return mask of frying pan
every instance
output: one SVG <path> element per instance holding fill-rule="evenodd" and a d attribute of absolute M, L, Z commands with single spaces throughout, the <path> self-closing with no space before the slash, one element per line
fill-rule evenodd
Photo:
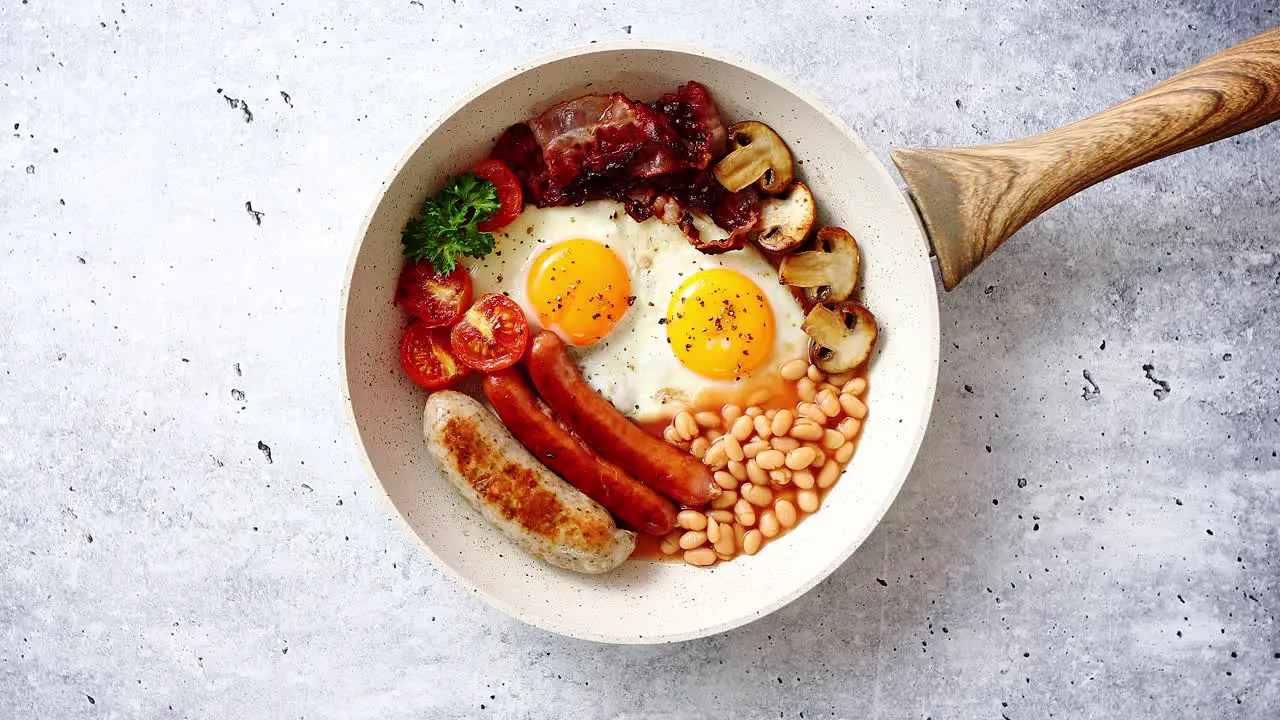
<path fill-rule="evenodd" d="M 907 193 L 852 129 L 802 91 L 765 69 L 704 49 L 646 42 L 591 45 L 542 58 L 490 82 L 453 107 L 406 155 L 380 190 L 351 260 L 342 298 L 341 357 L 350 419 L 370 469 L 397 516 L 441 569 L 493 606 L 518 619 L 563 635 L 610 643 L 674 642 L 720 632 L 761 617 L 791 602 L 831 573 L 862 543 L 890 506 L 911 468 L 929 419 L 938 371 L 939 316 L 931 254 L 935 254 L 944 287 L 950 290 L 1019 228 L 1074 193 L 1138 165 L 1257 127 L 1280 118 L 1280 30 L 1272 30 L 1212 57 L 1128 101 L 1068 126 L 1024 139 L 974 148 L 894 150 L 892 156 L 906 182 Z M 557 102 L 592 92 L 621 91 L 640 99 L 652 99 L 690 79 L 706 84 L 727 120 L 760 119 L 788 142 L 820 207 L 819 221 L 851 230 L 862 248 L 862 300 L 878 317 L 882 336 L 869 368 L 869 415 L 858 452 L 818 512 L 757 555 L 702 569 L 679 563 L 629 562 L 603 577 L 564 572 L 524 555 L 462 502 L 433 464 L 422 441 L 424 394 L 399 370 L 397 345 L 405 321 L 391 300 L 402 261 L 400 231 L 425 198 L 448 178 L 484 158 L 501 131 Z"/>

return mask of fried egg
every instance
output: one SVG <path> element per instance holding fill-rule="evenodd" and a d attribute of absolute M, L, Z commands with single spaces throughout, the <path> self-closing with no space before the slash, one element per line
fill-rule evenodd
<path fill-rule="evenodd" d="M 588 383 L 627 416 L 639 422 L 666 420 L 679 408 L 693 405 L 707 392 L 743 403 L 753 387 L 770 383 L 778 361 L 804 355 L 808 340 L 800 329 L 804 314 L 767 259 L 753 246 L 717 255 L 700 253 L 680 229 L 654 218 L 636 223 L 617 201 L 601 200 L 574 207 L 526 208 L 514 222 L 495 235 L 495 251 L 483 259 L 468 261 L 476 293 L 503 292 L 520 304 L 533 327 L 550 329 L 566 340 Z M 724 237 L 728 234 L 705 218 L 694 221 L 705 237 Z"/>

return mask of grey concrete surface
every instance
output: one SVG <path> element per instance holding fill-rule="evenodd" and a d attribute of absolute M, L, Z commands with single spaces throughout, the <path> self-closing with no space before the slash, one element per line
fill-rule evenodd
<path fill-rule="evenodd" d="M 0 718 L 780 717 L 785 718 L 1274 718 L 1280 716 L 1280 126 L 1144 167 L 1067 202 L 1027 229 L 942 304 L 943 360 L 934 419 L 915 470 L 880 528 L 835 576 L 777 615 L 718 637 L 671 647 L 606 647 L 555 637 L 497 614 L 429 566 L 372 488 L 346 429 L 336 378 L 337 292 L 356 230 L 383 177 L 430 120 L 464 91 L 515 62 L 570 45 L 628 36 L 693 41 L 762 62 L 799 82 L 849 120 L 883 158 L 895 146 L 992 142 L 1052 127 L 1108 105 L 1280 20 L 1274 1 L 793 2 L 687 7 L 685 3 L 402 1 L 379 3 L 4 2 L 0 18 Z"/>

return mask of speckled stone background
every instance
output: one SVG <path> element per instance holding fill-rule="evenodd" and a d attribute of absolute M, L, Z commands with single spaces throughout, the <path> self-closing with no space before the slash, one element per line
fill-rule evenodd
<path fill-rule="evenodd" d="M 795 79 L 849 120 L 883 158 L 893 146 L 994 142 L 1059 125 L 1128 96 L 1217 50 L 1280 23 L 1272 0 L 1103 3 L 853 2 L 745 3 L 693 10 L 679 2 L 487 4 L 473 1 L 136 3 L 5 0 L 0 15 L 0 718 L 760 717 L 953 718 L 1280 717 L 1280 126 L 1132 171 L 1049 212 L 942 302 L 943 360 L 934 419 L 915 470 L 882 525 L 848 563 L 806 597 L 765 620 L 714 638 L 668 647 L 606 647 L 555 637 L 497 614 L 432 568 L 390 516 L 359 462 L 337 391 L 337 299 L 349 252 L 379 182 L 434 116 L 473 85 L 523 59 L 575 44 L 629 36 L 691 41 L 749 57 Z"/>

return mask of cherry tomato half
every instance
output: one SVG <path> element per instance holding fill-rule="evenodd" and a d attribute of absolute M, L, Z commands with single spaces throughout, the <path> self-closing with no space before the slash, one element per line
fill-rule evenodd
<path fill-rule="evenodd" d="M 499 293 L 487 293 L 478 300 L 452 329 L 450 337 L 454 354 L 463 364 L 483 372 L 492 372 L 509 367 L 521 358 L 527 346 L 529 337 L 529 326 L 522 309 L 511 299 Z"/>
<path fill-rule="evenodd" d="M 472 279 L 465 268 L 458 266 L 448 276 L 437 273 L 429 262 L 421 261 L 407 264 L 401 274 L 396 293 L 396 302 L 421 321 L 426 327 L 443 327 L 452 325 L 459 319 L 472 300 Z"/>
<path fill-rule="evenodd" d="M 400 348 L 401 363 L 408 376 L 417 384 L 431 390 L 443 389 L 454 385 L 470 373 L 470 369 L 458 361 L 451 349 L 448 329 L 440 328 L 431 328 L 420 322 L 413 322 L 405 329 Z"/>
<path fill-rule="evenodd" d="M 496 187 L 500 206 L 490 219 L 477 224 L 476 228 L 482 232 L 494 232 L 513 222 L 523 209 L 523 194 L 520 180 L 508 166 L 500 160 L 488 159 L 478 164 L 472 171 L 477 177 L 492 182 Z"/>

